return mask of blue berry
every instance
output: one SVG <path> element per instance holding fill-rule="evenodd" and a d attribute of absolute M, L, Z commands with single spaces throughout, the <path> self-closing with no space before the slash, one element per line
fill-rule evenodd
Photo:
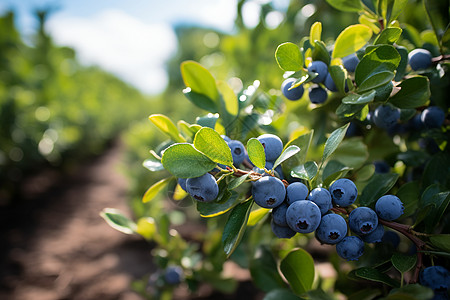
<path fill-rule="evenodd" d="M 320 223 L 321 219 L 321 215 L 319 207 L 314 203 L 310 201 L 306 200 L 300 200 L 296 201 L 289 206 L 287 210 L 286 215 L 287 222 L 290 228 L 295 231 L 301 233 L 308 233 L 312 232 L 317 229 Z"/>
<path fill-rule="evenodd" d="M 274 208 L 282 204 L 285 198 L 286 194 L 286 189 L 282 181 L 276 177 L 270 176 L 264 176 L 259 179 L 253 183 L 252 189 L 252 193 L 255 203 L 264 208 Z"/>
<path fill-rule="evenodd" d="M 359 62 L 359 60 L 355 53 L 351 54 L 342 58 L 343 64 L 345 68 L 347 71 L 352 73 L 355 72 L 357 66 Z"/>
<path fill-rule="evenodd" d="M 186 183 L 187 179 L 183 178 L 178 178 L 177 181 L 181 188 L 185 191 L 187 191 Z"/>
<path fill-rule="evenodd" d="M 325 79 L 324 84 L 328 90 L 332 91 L 333 92 L 337 92 L 338 90 L 338 89 L 335 83 L 330 74 L 331 73 L 328 73 Z"/>
<path fill-rule="evenodd" d="M 369 243 L 376 243 L 381 242 L 385 232 L 384 227 L 380 222 L 375 229 L 375 230 L 368 234 L 362 235 L 360 236 L 364 242 Z"/>
<path fill-rule="evenodd" d="M 354 203 L 357 197 L 358 193 L 356 186 L 350 179 L 342 178 L 337 180 L 331 185 L 329 189 L 333 202 L 337 205 L 342 207 L 346 207 Z"/>
<path fill-rule="evenodd" d="M 323 188 L 314 188 L 310 193 L 307 199 L 315 203 L 320 209 L 322 216 L 332 208 L 332 201 L 330 192 L 327 189 Z"/>
<path fill-rule="evenodd" d="M 376 212 L 380 218 L 381 218 L 388 221 L 392 221 L 397 219 L 403 214 L 404 208 L 403 204 L 399 198 L 393 195 L 384 195 L 377 200 L 375 207 Z"/>
<path fill-rule="evenodd" d="M 266 161 L 269 161 L 274 162 L 281 154 L 283 150 L 283 143 L 279 137 L 273 134 L 265 134 L 261 135 L 257 138 L 261 143 L 263 146 L 265 151 Z"/>
<path fill-rule="evenodd" d="M 300 99 L 303 96 L 304 90 L 303 84 L 295 88 L 291 89 L 290 88 L 292 85 L 296 80 L 295 78 L 288 78 L 282 83 L 281 88 L 283 95 L 289 100 L 295 101 Z"/>
<path fill-rule="evenodd" d="M 425 127 L 430 129 L 433 128 L 440 128 L 444 122 L 445 120 L 445 115 L 444 111 L 440 108 L 436 106 L 430 106 L 423 111 L 421 115 L 421 120 Z"/>
<path fill-rule="evenodd" d="M 323 216 L 319 226 L 316 231 L 316 236 L 321 243 L 331 244 L 335 244 L 341 241 L 347 234 L 347 224 L 344 218 L 340 215 L 331 213 Z"/>
<path fill-rule="evenodd" d="M 289 205 L 285 202 L 282 203 L 282 204 L 272 209 L 272 218 L 274 223 L 279 226 L 288 226 L 286 219 L 286 212 L 288 208 Z"/>
<path fill-rule="evenodd" d="M 170 285 L 174 285 L 178 284 L 182 281 L 183 275 L 183 271 L 181 267 L 177 266 L 168 266 L 166 270 L 164 276 L 166 283 Z"/>
<path fill-rule="evenodd" d="M 327 99 L 328 95 L 326 90 L 319 86 L 308 89 L 310 90 L 309 91 L 309 96 L 311 103 L 315 104 L 319 104 L 324 103 Z"/>
<path fill-rule="evenodd" d="M 354 232 L 358 234 L 368 234 L 374 231 L 378 225 L 378 217 L 374 210 L 368 207 L 358 207 L 352 211 L 349 215 L 348 222 L 350 229 Z"/>
<path fill-rule="evenodd" d="M 235 140 L 231 140 L 231 141 L 227 143 L 231 151 L 233 159 L 233 164 L 236 166 L 238 166 L 245 160 L 246 156 L 246 150 L 244 146 L 241 141 Z"/>
<path fill-rule="evenodd" d="M 217 198 L 219 190 L 217 183 L 214 177 L 211 174 L 207 173 L 199 177 L 193 178 L 188 178 L 186 182 L 186 188 L 188 193 L 195 199 L 202 202 L 210 202 Z"/>
<path fill-rule="evenodd" d="M 428 50 L 418 48 L 420 49 L 415 49 L 411 51 L 408 55 L 408 60 L 409 64 L 414 71 L 430 68 L 432 64 L 432 56 L 430 52 Z"/>
<path fill-rule="evenodd" d="M 385 173 L 389 173 L 390 169 L 390 166 L 384 161 L 380 160 L 378 161 L 374 161 L 373 164 L 375 168 L 375 172 L 378 173 L 384 174 Z"/>
<path fill-rule="evenodd" d="M 336 250 L 338 255 L 343 258 L 350 261 L 351 260 L 358 260 L 359 257 L 363 254 L 364 250 L 364 242 L 357 236 L 348 236 L 343 239 L 343 240 L 336 244 Z"/>
<path fill-rule="evenodd" d="M 398 234 L 396 232 L 390 231 L 385 231 L 385 232 L 382 238 L 382 242 L 385 243 L 390 243 L 393 247 L 395 249 L 399 246 L 400 242 L 400 238 Z"/>
<path fill-rule="evenodd" d="M 279 238 L 285 238 L 289 239 L 293 237 L 297 232 L 291 229 L 290 227 L 277 225 L 272 219 L 271 224 L 271 228 L 273 233 Z"/>
<path fill-rule="evenodd" d="M 286 188 L 287 194 L 287 202 L 289 205 L 295 202 L 296 201 L 302 200 L 306 200 L 308 196 L 309 191 L 306 185 L 300 182 L 293 182 Z"/>
<path fill-rule="evenodd" d="M 446 291 L 450 286 L 450 272 L 445 268 L 441 266 L 433 266 L 425 268 L 419 275 L 419 283 L 436 291 Z"/>
<path fill-rule="evenodd" d="M 400 110 L 397 108 L 393 107 L 389 105 L 379 105 L 375 110 L 373 117 L 373 121 L 377 127 L 385 129 L 393 128 L 400 118 Z"/>
<path fill-rule="evenodd" d="M 227 143 L 231 141 L 231 140 L 228 136 L 224 135 L 222 135 L 220 136 L 224 139 L 222 140 L 226 140 L 224 141 L 227 142 Z"/>
<path fill-rule="evenodd" d="M 322 83 L 325 79 L 328 73 L 328 67 L 324 62 L 320 61 L 313 61 L 308 67 L 308 71 L 311 72 L 317 73 L 318 74 L 313 80 L 312 78 L 312 82 L 317 83 Z"/>

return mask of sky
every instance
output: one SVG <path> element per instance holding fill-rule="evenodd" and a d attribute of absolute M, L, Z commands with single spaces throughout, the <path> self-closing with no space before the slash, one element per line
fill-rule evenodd
<path fill-rule="evenodd" d="M 46 28 L 57 44 L 74 48 L 81 62 L 86 65 L 97 65 L 121 78 L 147 94 L 157 94 L 163 91 L 167 85 L 168 79 L 164 64 L 176 51 L 177 43 L 173 25 L 185 23 L 207 26 L 226 32 L 232 32 L 236 13 L 236 0 L 106 0 L 0 0 L 0 14 L 12 8 L 16 13 L 16 22 L 19 30 L 26 35 L 31 34 L 36 28 L 37 23 L 31 12 L 36 9 L 50 8 L 54 11 L 50 15 Z"/>

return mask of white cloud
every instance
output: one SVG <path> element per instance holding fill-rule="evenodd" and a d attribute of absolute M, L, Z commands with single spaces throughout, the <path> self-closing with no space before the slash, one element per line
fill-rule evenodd
<path fill-rule="evenodd" d="M 104 69 L 113 73 L 135 86 L 146 93 L 153 94 L 163 91 L 167 84 L 168 78 L 164 66 L 165 61 L 175 52 L 177 45 L 176 37 L 171 27 L 165 24 L 147 24 L 119 10 L 106 10 L 89 18 L 69 17 L 62 17 L 55 14 L 47 24 L 47 28 L 57 44 L 70 46 L 76 50 L 81 61 L 86 64 L 93 64 L 98 65 Z"/>

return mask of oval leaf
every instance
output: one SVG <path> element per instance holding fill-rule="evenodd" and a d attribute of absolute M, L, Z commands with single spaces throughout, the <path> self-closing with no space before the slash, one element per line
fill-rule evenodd
<path fill-rule="evenodd" d="M 361 206 L 372 206 L 378 199 L 380 197 L 387 193 L 394 185 L 398 179 L 399 175 L 395 173 L 389 173 L 385 174 L 375 173 L 364 188 L 361 195 L 360 202 Z"/>
<path fill-rule="evenodd" d="M 274 169 L 279 165 L 299 152 L 300 152 L 300 148 L 298 146 L 292 145 L 284 149 L 284 150 L 280 156 L 278 157 L 273 166 L 273 170 Z"/>
<path fill-rule="evenodd" d="M 429 240 L 433 246 L 439 248 L 437 249 L 443 250 L 450 253 L 450 234 L 441 234 L 437 235 L 434 235 L 430 236 Z"/>
<path fill-rule="evenodd" d="M 247 145 L 247 150 L 250 161 L 256 166 L 261 169 L 265 168 L 266 159 L 265 155 L 264 148 L 260 141 L 255 138 L 252 138 L 248 140 Z"/>
<path fill-rule="evenodd" d="M 374 100 L 376 93 L 376 91 L 375 90 L 371 90 L 361 95 L 357 94 L 350 94 L 342 99 L 342 103 L 347 104 L 354 104 L 352 105 L 359 104 L 366 104 L 371 102 Z"/>
<path fill-rule="evenodd" d="M 204 154 L 214 162 L 229 166 L 233 166 L 233 158 L 230 149 L 224 139 L 214 130 L 208 127 L 202 127 L 196 134 L 194 140 L 194 147 L 198 150 Z"/>
<path fill-rule="evenodd" d="M 259 208 L 252 211 L 251 210 L 247 224 L 249 226 L 253 226 L 257 224 L 260 221 L 269 213 L 271 209 L 268 209 L 260 207 Z"/>
<path fill-rule="evenodd" d="M 376 73 L 371 75 L 362 82 L 358 87 L 358 92 L 362 92 L 374 89 L 388 83 L 389 82 L 395 77 L 394 73 L 390 71 L 381 71 L 383 72 Z"/>
<path fill-rule="evenodd" d="M 142 200 L 143 203 L 146 203 L 152 200 L 160 191 L 164 189 L 172 178 L 173 177 L 169 177 L 161 180 L 152 185 L 145 193 Z"/>
<path fill-rule="evenodd" d="M 194 61 L 185 61 L 181 63 L 181 74 L 186 87 L 190 87 L 192 91 L 206 96 L 216 103 L 219 97 L 219 95 L 214 77 L 212 75 L 208 70 L 198 63 Z"/>
<path fill-rule="evenodd" d="M 310 290 L 312 286 L 314 279 L 314 274 L 315 272 L 313 259 L 310 254 L 306 251 L 302 249 L 297 249 L 288 253 L 285 258 L 281 261 L 280 265 L 280 269 L 287 280 L 291 286 L 292 290 L 299 295 Z"/>
<path fill-rule="evenodd" d="M 165 169 L 178 178 L 184 178 L 199 177 L 212 170 L 216 165 L 216 163 L 194 148 L 193 144 L 184 143 L 179 144 L 174 144 L 165 150 L 162 157 L 162 163 Z"/>
<path fill-rule="evenodd" d="M 224 191 L 223 195 L 219 201 L 207 202 L 203 202 L 197 201 L 197 210 L 202 217 L 215 217 L 223 214 L 227 212 L 237 204 L 238 204 L 238 193 L 231 191 L 233 192 L 228 191 Z"/>
<path fill-rule="evenodd" d="M 430 89 L 429 82 L 428 78 L 424 76 L 415 76 L 410 78 L 403 80 L 398 87 L 401 87 L 400 91 L 390 98 L 389 102 L 398 107 L 399 108 L 415 108 L 424 105 L 429 99 L 431 95 Z"/>
<path fill-rule="evenodd" d="M 136 223 L 131 220 L 125 216 L 124 217 L 123 213 L 116 209 L 112 208 L 105 208 L 100 214 L 101 217 L 113 228 L 123 233 L 128 234 L 132 234 L 135 232 L 136 228 Z"/>
<path fill-rule="evenodd" d="M 227 258 L 231 255 L 238 245 L 246 229 L 247 223 L 253 202 L 252 200 L 248 200 L 235 206 L 231 212 L 226 223 L 224 227 L 222 238 L 223 248 Z"/>
<path fill-rule="evenodd" d="M 227 82 L 223 81 L 217 81 L 217 86 L 222 96 L 226 110 L 230 115 L 235 116 L 238 114 L 239 108 L 239 103 L 236 95 L 233 90 L 228 84 Z"/>
<path fill-rule="evenodd" d="M 326 0 L 331 6 L 338 10 L 344 11 L 347 12 L 358 12 L 362 10 L 363 8 L 360 0 Z"/>
<path fill-rule="evenodd" d="M 378 37 L 374 40 L 374 45 L 383 44 L 393 44 L 400 38 L 402 31 L 402 29 L 397 27 L 391 27 L 383 30 Z"/>
<path fill-rule="evenodd" d="M 322 27 L 322 23 L 320 22 L 316 22 L 311 26 L 310 31 L 310 37 L 309 41 L 313 47 L 314 45 L 315 47 L 315 42 L 316 40 L 320 41 L 321 39 Z"/>
<path fill-rule="evenodd" d="M 303 67 L 303 57 L 299 47 L 297 45 L 290 42 L 285 42 L 287 43 L 280 44 L 277 48 L 275 53 L 275 57 L 278 64 L 280 68 L 286 71 L 293 71 L 295 72 L 300 71 Z"/>
<path fill-rule="evenodd" d="M 400 253 L 394 253 L 392 257 L 391 256 L 391 261 L 393 265 L 399 272 L 403 273 L 407 272 L 413 268 L 416 264 L 417 260 L 417 255 L 407 255 Z"/>
<path fill-rule="evenodd" d="M 151 114 L 153 115 L 149 116 L 149 120 L 163 132 L 169 136 L 173 141 L 181 143 L 186 141 L 185 140 L 181 135 L 180 135 L 178 130 L 174 123 L 166 116 L 161 114 Z"/>
<path fill-rule="evenodd" d="M 399 283 L 387 275 L 381 272 L 376 269 L 367 267 L 363 267 L 352 271 L 351 273 L 357 277 L 365 279 L 372 281 L 379 282 L 386 284 L 392 287 L 399 287 L 400 285 Z"/>
<path fill-rule="evenodd" d="M 337 58 L 344 57 L 353 53 L 360 49 L 369 41 L 372 36 L 372 30 L 368 26 L 361 24 L 358 24 L 349 26 L 342 31 L 337 38 L 335 44 L 334 49 L 332 54 L 332 58 Z"/>
<path fill-rule="evenodd" d="M 318 171 L 318 167 L 316 163 L 313 161 L 309 161 L 304 164 L 294 168 L 291 172 L 291 176 L 309 181 L 311 181 L 316 175 Z"/>
<path fill-rule="evenodd" d="M 347 124 L 333 131 L 330 136 L 327 140 L 325 144 L 322 160 L 323 161 L 325 161 L 337 148 L 342 141 L 350 124 L 351 123 L 347 123 Z"/>

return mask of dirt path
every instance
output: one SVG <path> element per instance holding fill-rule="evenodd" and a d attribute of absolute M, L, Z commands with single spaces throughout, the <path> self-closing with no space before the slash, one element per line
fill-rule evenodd
<path fill-rule="evenodd" d="M 124 235 L 110 228 L 98 214 L 103 208 L 112 207 L 120 209 L 130 216 L 126 195 L 126 180 L 118 170 L 123 148 L 116 143 L 103 155 L 79 167 L 75 175 L 58 179 L 58 174 L 50 173 L 42 178 L 36 178 L 29 183 L 29 189 L 44 190 L 28 201 L 33 201 L 34 210 L 29 211 L 23 210 L 17 216 L 21 223 L 30 222 L 28 227 L 12 227 L 2 234 L 6 239 L 9 245 L 5 251 L 0 276 L 0 299 L 18 300 L 97 299 L 105 300 L 114 299 L 132 300 L 141 298 L 129 289 L 130 283 L 134 278 L 141 278 L 153 269 L 150 251 L 150 246 L 137 237 Z M 48 182 L 56 180 L 58 184 L 54 185 Z M 46 183 L 50 188 L 45 188 Z"/>

